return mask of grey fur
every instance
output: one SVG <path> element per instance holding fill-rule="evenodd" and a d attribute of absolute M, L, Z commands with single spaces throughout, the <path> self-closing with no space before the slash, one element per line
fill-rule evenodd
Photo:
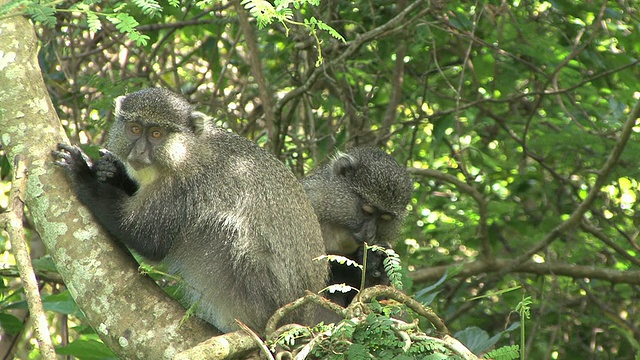
<path fill-rule="evenodd" d="M 329 254 L 342 255 L 362 263 L 365 242 L 386 247 L 396 240 L 412 193 L 413 183 L 407 172 L 390 155 L 379 149 L 369 147 L 353 148 L 345 153 L 339 153 L 327 164 L 321 167 L 313 174 L 303 180 L 303 185 L 311 201 L 321 226 L 325 246 Z M 383 262 L 386 257 L 384 253 L 369 251 L 364 287 L 388 284 Z M 360 269 L 333 262 L 331 262 L 331 283 L 344 283 L 356 289 L 360 287 L 362 273 Z M 347 306 L 355 296 L 355 290 L 348 293 L 339 293 L 327 294 L 331 300 L 343 306 Z"/>
<path fill-rule="evenodd" d="M 382 150 L 370 147 L 357 147 L 345 153 L 339 153 L 328 163 L 303 180 L 303 184 L 320 222 L 327 252 L 331 254 L 352 254 L 365 240 L 370 244 L 387 244 L 394 241 L 406 212 L 406 206 L 410 201 L 413 188 L 413 183 L 405 168 L 401 167 L 392 157 Z M 362 210 L 365 204 L 375 208 L 375 214 L 368 214 Z M 371 231 L 362 231 L 366 223 L 373 223 Z M 384 220 L 380 217 L 384 214 L 391 215 L 392 220 Z"/>
<path fill-rule="evenodd" d="M 264 332 L 266 322 L 276 309 L 303 295 L 305 290 L 318 291 L 325 286 L 328 270 L 326 264 L 312 259 L 325 253 L 321 232 L 311 205 L 297 179 L 282 163 L 255 144 L 223 129 L 214 127 L 210 118 L 194 110 L 183 98 L 167 90 L 151 88 L 116 99 L 116 120 L 109 132 L 103 157 L 92 166 L 89 175 L 77 158 L 76 148 L 59 144 L 60 151 L 54 152 L 76 186 L 80 198 L 114 237 L 147 258 L 164 262 L 171 272 L 183 277 L 187 304 L 196 304 L 198 315 L 224 332 L 237 330 L 234 319 L 238 319 L 260 333 Z M 134 121 L 144 127 L 146 135 L 156 127 L 163 130 L 161 139 L 135 140 L 125 126 Z M 300 312 L 294 320 L 303 323 L 312 321 L 314 314 Z"/>

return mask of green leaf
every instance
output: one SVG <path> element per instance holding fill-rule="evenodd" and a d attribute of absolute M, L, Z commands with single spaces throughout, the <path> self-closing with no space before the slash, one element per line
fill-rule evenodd
<path fill-rule="evenodd" d="M 133 3 L 142 10 L 143 14 L 144 14 L 152 18 L 159 17 L 162 11 L 162 6 L 160 6 L 158 2 L 154 0 L 133 0 Z"/>
<path fill-rule="evenodd" d="M 35 21 L 44 24 L 42 25 L 51 28 L 55 26 L 56 22 L 55 14 L 56 10 L 54 7 L 43 6 L 39 5 L 33 5 L 33 4 L 26 9 L 26 13 Z"/>
<path fill-rule="evenodd" d="M 95 32 L 101 30 L 102 26 L 102 24 L 98 16 L 93 12 L 87 12 L 87 23 L 90 30 Z"/>
<path fill-rule="evenodd" d="M 46 256 L 36 259 L 32 259 L 32 264 L 36 272 L 53 272 L 57 273 L 57 269 L 53 260 L 50 256 Z"/>
<path fill-rule="evenodd" d="M 46 311 L 51 311 L 62 314 L 71 315 L 78 317 L 82 317 L 83 316 L 68 290 L 58 294 L 50 295 L 46 295 L 42 297 L 43 306 Z"/>
<path fill-rule="evenodd" d="M 66 346 L 62 347 L 56 347 L 56 352 L 60 355 L 68 355 L 83 360 L 104 360 L 117 359 L 116 355 L 102 342 L 88 339 L 88 340 L 81 339 L 74 341 Z"/>
<path fill-rule="evenodd" d="M 135 27 L 139 25 L 136 19 L 130 15 L 125 13 L 119 13 L 115 16 L 107 16 L 107 20 L 114 24 L 118 30 L 122 33 L 129 33 L 135 31 Z"/>
<path fill-rule="evenodd" d="M 10 335 L 17 335 L 23 329 L 24 325 L 22 321 L 16 317 L 7 313 L 0 313 L 0 327 L 2 331 Z"/>

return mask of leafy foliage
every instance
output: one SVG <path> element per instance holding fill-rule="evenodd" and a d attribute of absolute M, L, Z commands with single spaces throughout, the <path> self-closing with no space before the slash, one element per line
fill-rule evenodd
<path fill-rule="evenodd" d="M 405 333 L 397 329 L 397 322 L 392 320 L 387 314 L 373 312 L 357 321 L 349 320 L 340 322 L 334 328 L 327 330 L 323 328 L 325 336 L 312 351 L 314 359 L 429 359 L 434 355 L 445 355 L 448 357 L 432 357 L 439 358 L 459 359 L 440 343 L 427 337 L 421 337 L 417 331 Z"/>
<path fill-rule="evenodd" d="M 160 17 L 162 10 L 162 8 L 158 2 L 154 0 L 134 0 L 133 3 L 142 10 L 143 14 L 151 18 Z"/>
<path fill-rule="evenodd" d="M 364 144 L 382 146 L 411 169 L 416 186 L 401 239 L 393 246 L 405 266 L 405 289 L 443 315 L 450 330 L 477 327 L 487 334 L 502 334 L 495 346 L 531 339 L 520 350 L 529 360 L 549 355 L 568 360 L 588 358 L 610 359 L 633 358 L 638 352 L 640 318 L 628 315 L 640 313 L 637 233 L 640 207 L 637 200 L 640 172 L 635 155 L 640 152 L 639 129 L 634 123 L 629 141 L 621 141 L 622 132 L 638 95 L 637 80 L 640 76 L 639 12 L 631 2 L 556 1 L 502 2 L 411 2 L 405 6 L 395 2 L 243 2 L 259 22 L 272 18 L 256 31 L 263 73 L 253 73 L 234 7 L 225 2 L 172 3 L 153 15 L 140 4 L 118 2 L 58 4 L 55 13 L 41 3 L 19 0 L 0 6 L 0 17 L 26 13 L 43 24 L 57 23 L 55 30 L 38 30 L 43 42 L 39 58 L 51 95 L 74 143 L 100 145 L 111 117 L 112 98 L 147 86 L 164 86 L 184 93 L 199 109 L 215 117 L 218 125 L 256 141 L 280 158 L 300 177 L 338 148 Z M 256 84 L 262 77 L 272 95 L 273 109 L 269 117 Z M 603 172 L 603 166 L 619 146 L 623 151 L 613 167 Z M 508 324 L 524 324 L 527 316 L 532 318 L 530 326 L 503 333 Z M 335 329 L 351 337 L 358 328 L 356 323 Z M 527 292 L 526 302 L 515 292 L 498 292 L 520 286 Z M 137 30 L 145 41 L 136 41 L 120 32 Z M 0 306 L 0 314 L 16 324 L 12 310 Z M 16 295 L 7 289 L 4 304 L 14 304 Z M 321 24 L 326 24 L 349 41 L 343 42 Z M 310 26 L 330 36 L 315 38 Z M 10 171 L 5 159 L 0 164 L 4 177 Z M 565 225 L 574 213 L 580 221 Z M 604 329 L 594 337 L 592 329 Z M 135 22 L 117 14 L 128 14 Z M 15 284 L 15 276 L 4 282 Z"/>
<path fill-rule="evenodd" d="M 333 28 L 315 17 L 305 18 L 302 23 L 294 20 L 294 11 L 288 6 L 292 5 L 296 9 L 301 9 L 302 6 L 308 3 L 312 5 L 318 5 L 319 1 L 298 0 L 294 1 L 288 0 L 276 0 L 273 6 L 268 0 L 243 0 L 241 4 L 257 19 L 260 28 L 270 25 L 275 20 L 285 27 L 287 34 L 289 33 L 288 24 L 301 26 L 308 30 L 309 34 L 315 39 L 317 48 L 317 56 L 316 67 L 323 63 L 323 57 L 321 49 L 321 42 L 316 31 L 319 29 L 328 32 L 332 37 L 345 43 L 346 41 L 343 36 Z"/>
<path fill-rule="evenodd" d="M 124 13 L 120 13 L 113 16 L 106 16 L 106 19 L 110 22 L 115 25 L 116 29 L 123 33 L 127 33 L 131 40 L 135 41 L 139 45 L 146 45 L 147 41 L 150 37 L 140 34 L 135 28 L 140 24 L 133 17 L 128 14 Z"/>
<path fill-rule="evenodd" d="M 25 14 L 31 17 L 35 21 L 41 23 L 45 26 L 49 27 L 53 27 L 56 23 L 55 13 L 55 9 L 49 6 L 45 6 L 37 4 L 32 4 L 25 9 Z"/>
<path fill-rule="evenodd" d="M 108 21 L 115 26 L 118 31 L 125 34 L 139 46 L 146 45 L 150 37 L 139 32 L 136 28 L 139 24 L 137 20 L 128 13 L 120 12 L 124 4 L 117 4 L 113 13 L 100 12 L 92 10 L 91 6 L 95 2 L 90 0 L 86 0 L 73 5 L 73 9 L 81 12 L 87 16 L 87 25 L 91 31 L 98 31 L 103 28 L 99 17 L 102 16 Z M 10 16 L 14 16 L 22 14 L 30 16 L 33 20 L 47 27 L 53 27 L 57 24 L 56 11 L 60 11 L 52 4 L 42 4 L 32 1 L 20 1 L 21 7 L 17 6 L 9 6 L 0 8 L 0 15 Z M 134 0 L 133 4 L 140 8 L 143 14 L 151 18 L 159 17 L 163 9 L 156 0 Z"/>
<path fill-rule="evenodd" d="M 518 345 L 513 345 L 511 346 L 507 346 L 497 349 L 491 351 L 484 355 L 484 359 L 503 360 L 509 360 L 516 359 L 520 356 L 519 353 L 520 353 Z"/>
<path fill-rule="evenodd" d="M 391 248 L 387 249 L 382 248 L 378 248 L 377 251 L 384 251 L 387 256 L 383 261 L 384 268 L 389 278 L 391 285 L 399 289 L 403 289 L 402 276 L 402 268 L 400 264 L 400 258 L 398 254 Z M 372 248 L 375 250 L 377 248 Z"/>

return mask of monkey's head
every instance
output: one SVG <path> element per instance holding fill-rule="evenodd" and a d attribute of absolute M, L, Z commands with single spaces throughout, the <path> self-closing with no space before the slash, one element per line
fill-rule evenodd
<path fill-rule="evenodd" d="M 405 169 L 383 150 L 369 147 L 353 148 L 345 153 L 339 153 L 324 167 L 316 174 L 304 181 L 305 187 L 311 199 L 322 227 L 327 251 L 340 254 L 348 254 L 365 242 L 372 244 L 385 244 L 393 242 L 397 235 L 413 190 L 413 182 Z"/>
<path fill-rule="evenodd" d="M 205 140 L 206 135 L 212 128 L 210 118 L 202 113 L 193 110 L 192 106 L 184 99 L 178 95 L 168 90 L 160 88 L 150 88 L 116 98 L 115 103 L 115 122 L 110 129 L 106 145 L 107 149 L 114 153 L 125 165 L 131 176 L 142 185 L 150 184 L 163 174 L 174 174 L 176 170 L 182 168 L 182 162 L 195 157 L 189 155 L 209 147 L 197 145 Z"/>

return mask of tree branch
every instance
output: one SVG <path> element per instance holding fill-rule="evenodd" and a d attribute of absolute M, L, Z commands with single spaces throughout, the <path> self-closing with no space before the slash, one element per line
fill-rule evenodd
<path fill-rule="evenodd" d="M 638 100 L 630 112 L 619 137 L 611 153 L 603 166 L 598 172 L 598 177 L 583 202 L 576 209 L 567 220 L 561 223 L 548 234 L 545 238 L 516 259 L 514 263 L 505 268 L 500 271 L 501 276 L 515 269 L 517 263 L 524 263 L 529 260 L 531 256 L 548 246 L 552 242 L 561 234 L 566 231 L 579 225 L 584 215 L 589 209 L 601 191 L 611 171 L 618 161 L 630 137 L 637 120 L 640 116 L 640 100 Z"/>
<path fill-rule="evenodd" d="M 87 321 L 97 332 L 105 343 L 121 358 L 169 359 L 180 351 L 216 334 L 210 326 L 196 319 L 190 319 L 181 324 L 185 311 L 176 301 L 172 301 L 155 283 L 137 272 L 137 265 L 123 248 L 115 244 L 94 221 L 92 217 L 73 195 L 62 172 L 55 170 L 50 153 L 57 143 L 67 140 L 45 86 L 39 66 L 35 31 L 28 19 L 21 17 L 14 17 L 0 22 L 0 67 L 0 84 L 12 84 L 0 93 L 0 99 L 3 109 L 0 119 L 2 145 L 10 161 L 21 154 L 29 166 L 25 201 L 32 215 L 36 228 L 52 257 L 60 274 L 76 302 L 86 316 Z"/>
<path fill-rule="evenodd" d="M 281 147 L 279 143 L 280 130 L 277 121 L 281 120 L 280 116 L 275 117 L 272 103 L 272 99 L 262 67 L 260 52 L 258 48 L 253 27 L 249 22 L 248 14 L 240 3 L 240 0 L 232 0 L 238 16 L 238 20 L 245 37 L 245 42 L 248 52 L 252 75 L 254 76 L 260 95 L 267 129 L 269 136 L 269 142 L 274 154 L 278 155 Z"/>
<path fill-rule="evenodd" d="M 408 275 L 417 283 L 422 283 L 430 281 L 435 281 L 441 278 L 447 270 L 453 267 L 461 267 L 460 272 L 456 272 L 455 277 L 464 278 L 486 273 L 505 273 L 506 271 L 520 273 L 527 273 L 541 275 L 547 275 L 564 276 L 574 278 L 583 278 L 598 279 L 610 282 L 616 284 L 621 284 L 640 285 L 640 271 L 630 271 L 632 270 L 621 271 L 610 269 L 600 268 L 593 266 L 576 265 L 563 263 L 538 263 L 530 262 L 522 263 L 517 260 L 497 259 L 493 262 L 489 262 L 482 260 L 478 260 L 472 263 L 462 264 L 452 264 L 421 269 Z"/>
<path fill-rule="evenodd" d="M 459 190 L 469 195 L 475 200 L 478 205 L 479 222 L 478 233 L 481 240 L 482 248 L 482 255 L 485 261 L 491 261 L 492 255 L 489 244 L 488 225 L 488 200 L 479 190 L 454 176 L 434 169 L 428 169 L 408 168 L 409 173 L 440 180 L 452 184 Z"/>
<path fill-rule="evenodd" d="M 425 0 L 417 0 L 407 7 L 392 19 L 386 23 L 378 27 L 359 35 L 353 40 L 349 42 L 347 46 L 343 49 L 342 53 L 334 59 L 326 62 L 323 66 L 315 68 L 302 85 L 290 91 L 277 101 L 274 110 L 276 118 L 279 118 L 285 105 L 294 98 L 309 90 L 315 82 L 319 75 L 323 74 L 325 70 L 324 67 L 330 67 L 336 64 L 339 64 L 350 58 L 362 45 L 397 27 L 403 27 L 410 23 L 404 19 L 412 12 L 422 6 Z"/>
<path fill-rule="evenodd" d="M 17 264 L 27 300 L 29 310 L 34 321 L 34 329 L 40 350 L 44 359 L 53 360 L 57 359 L 54 347 L 51 338 L 49 327 L 42 303 L 37 279 L 36 278 L 27 246 L 24 236 L 23 224 L 22 220 L 24 216 L 24 199 L 26 191 L 26 181 L 27 171 L 23 156 L 18 155 L 15 159 L 14 170 L 10 197 L 11 205 L 6 224 L 7 232 L 9 236 L 13 253 Z"/>

